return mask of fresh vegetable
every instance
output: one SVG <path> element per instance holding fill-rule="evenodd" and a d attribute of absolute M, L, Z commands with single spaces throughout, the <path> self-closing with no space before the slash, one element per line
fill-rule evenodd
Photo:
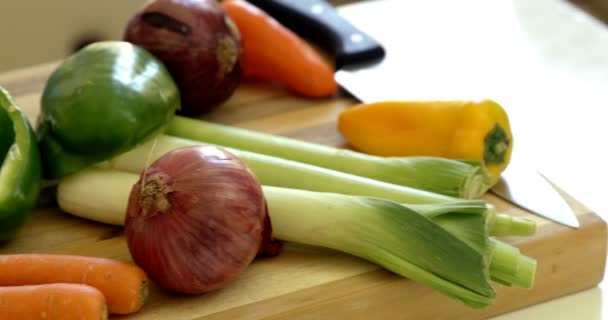
<path fill-rule="evenodd" d="M 273 234 L 277 239 L 331 248 L 364 258 L 401 275 L 423 283 L 472 307 L 483 307 L 492 303 L 495 297 L 489 279 L 505 284 L 531 288 L 534 282 L 535 261 L 521 254 L 518 249 L 490 237 L 491 231 L 509 229 L 498 225 L 505 222 L 501 219 L 496 219 L 494 208 L 479 200 L 459 200 L 455 202 L 430 205 L 406 205 L 384 199 L 263 186 L 263 193 L 267 202 Z M 117 199 L 100 199 L 100 195 L 91 191 L 102 186 L 124 189 L 132 186 L 139 180 L 139 174 L 120 172 L 108 174 L 109 170 L 92 168 L 80 172 L 59 183 L 71 183 L 74 193 L 63 195 L 75 202 L 88 203 L 92 200 L 105 202 L 125 200 Z M 216 230 L 239 230 L 242 219 L 225 219 L 213 225 Z M 197 247 L 201 250 L 210 250 L 210 255 L 232 245 L 223 241 Z M 153 219 L 147 219 L 145 223 L 151 225 L 144 231 L 151 238 L 159 232 Z M 204 197 L 207 193 L 216 194 L 217 186 L 210 190 L 201 188 L 191 191 L 193 196 Z M 173 199 L 169 197 L 172 205 L 178 206 L 182 198 Z M 125 216 L 125 210 L 109 213 L 106 208 L 105 213 Z M 132 191 L 141 194 L 146 191 L 139 187 L 134 187 Z M 194 268 L 198 265 L 190 262 L 182 268 Z M 174 253 L 183 250 L 177 247 L 179 242 L 175 242 Z M 208 210 L 216 210 L 223 202 L 219 203 Z M 186 232 L 185 238 L 199 233 Z M 531 221 L 519 227 L 529 228 Z M 84 212 L 84 216 L 100 214 Z M 191 226 L 183 226 L 184 230 L 190 230 Z M 93 207 L 86 207 L 90 210 L 100 210 Z M 225 265 L 230 272 L 233 266 Z M 114 180 L 120 174 L 123 178 Z M 232 208 L 224 208 L 229 213 Z M 260 238 L 252 238 L 253 243 Z M 155 255 L 149 253 L 150 260 Z M 234 179 L 236 185 L 241 183 Z M 73 186 L 88 186 L 79 188 Z"/>
<path fill-rule="evenodd" d="M 180 103 L 180 97 L 176 85 L 162 63 L 147 51 L 129 43 L 116 41 L 94 43 L 82 49 L 68 58 L 52 73 L 45 86 L 41 103 L 41 112 L 38 128 L 39 143 L 45 168 L 45 177 L 53 179 L 67 175 L 94 163 L 126 151 L 161 131 L 174 114 Z"/>
<path fill-rule="evenodd" d="M 386 101 L 357 105 L 342 112 L 339 117 L 338 126 L 340 132 L 355 149 L 370 154 L 382 156 L 431 156 L 480 161 L 493 176 L 492 185 L 496 182 L 501 173 L 509 163 L 513 146 L 513 139 L 507 114 L 499 104 L 490 100 L 476 101 Z"/>
<path fill-rule="evenodd" d="M 181 117 L 171 120 L 176 107 L 174 103 L 178 98 L 177 90 L 166 73 L 160 72 L 156 77 L 160 79 L 157 83 L 146 77 L 137 77 L 133 67 L 132 50 L 109 50 L 113 48 L 135 48 L 135 46 L 120 42 L 97 44 L 105 50 L 83 50 L 62 63 L 46 85 L 45 92 L 54 93 L 51 98 L 42 100 L 42 123 L 39 134 L 48 178 L 59 178 L 79 170 L 95 162 L 107 160 L 148 140 L 166 126 L 169 133 L 176 136 L 189 137 L 203 142 L 258 152 L 346 172 L 378 180 L 457 197 L 476 198 L 486 191 L 489 177 L 482 167 L 458 161 L 440 158 L 388 158 L 370 156 L 360 153 L 332 148 L 296 140 L 239 129 Z M 136 91 L 138 95 L 132 95 L 126 83 L 138 83 L 138 81 L 147 85 L 150 91 Z M 107 71 L 92 73 L 84 63 L 91 60 L 97 61 L 92 64 L 101 70 L 130 70 L 130 72 Z M 290 176 L 275 174 L 275 180 L 286 181 L 293 180 Z M 120 73 L 125 81 L 116 84 L 114 80 Z M 64 76 L 81 81 L 61 81 Z M 102 59 L 96 59 L 96 51 L 102 51 Z M 271 171 L 276 161 L 264 168 Z M 79 92 L 92 92 L 85 96 L 77 94 Z M 150 57 L 150 63 L 159 62 Z M 168 92 L 159 97 L 159 92 Z"/>
<path fill-rule="evenodd" d="M 317 98 L 330 96 L 338 92 L 338 86 L 334 78 L 334 68 L 316 50 L 294 33 L 282 25 L 272 17 L 248 2 L 240 0 L 229 0 L 221 2 L 224 8 L 235 23 L 241 34 L 243 50 L 242 65 L 244 76 L 248 77 L 274 81 L 284 85 L 293 91 L 304 96 Z"/>
<path fill-rule="evenodd" d="M 317 193 L 300 190 L 264 187 L 275 236 L 279 239 L 330 248 L 349 253 L 376 263 L 396 273 L 428 285 L 473 307 L 486 307 L 494 298 L 493 290 L 484 278 L 489 277 L 505 285 L 514 285 L 531 288 L 535 277 L 536 261 L 521 254 L 518 249 L 495 239 L 490 239 L 486 225 L 490 216 L 483 206 L 455 205 L 448 209 L 442 208 L 443 204 L 433 205 L 434 209 L 442 211 L 441 224 L 431 220 L 414 207 L 378 198 L 356 197 L 331 193 Z"/>
<path fill-rule="evenodd" d="M 137 181 L 132 181 L 132 177 L 123 175 L 121 172 L 105 170 L 103 171 L 84 169 L 75 174 L 61 178 L 57 190 L 57 202 L 62 211 L 69 212 L 94 221 L 116 225 L 124 225 L 125 215 L 130 192 L 133 184 Z M 106 185 L 102 184 L 94 186 L 84 185 L 77 184 L 78 178 L 84 174 L 92 176 L 100 175 L 107 176 L 105 180 L 97 180 L 101 182 L 109 182 L 112 184 Z M 80 201 L 75 196 L 80 191 L 85 191 L 85 189 L 100 196 L 93 201 Z M 78 213 L 89 213 L 88 217 Z M 115 212 L 119 214 L 111 214 Z"/>
<path fill-rule="evenodd" d="M 221 287 L 239 274 L 253 260 L 260 249 L 268 217 L 263 193 L 258 180 L 242 161 L 226 151 L 210 146 L 197 146 L 175 150 L 166 154 L 144 170 L 138 182 L 132 187 L 126 212 L 125 229 L 128 246 L 134 261 L 146 270 L 152 279 L 163 288 L 183 293 L 198 294 L 214 290 Z"/>
<path fill-rule="evenodd" d="M 65 212 L 90 220 L 122 226 L 125 220 L 125 214 L 129 197 L 132 187 L 137 181 L 137 172 L 121 171 L 117 169 L 99 168 L 89 168 L 59 180 L 57 195 L 59 207 Z M 407 203 L 408 207 L 413 208 L 421 214 L 440 223 L 451 223 L 447 220 L 443 220 L 444 214 L 455 211 L 463 210 L 488 212 L 489 216 L 487 224 L 491 236 L 527 236 L 535 234 L 535 224 L 528 219 L 497 212 L 494 206 L 482 200 L 473 200 L 446 198 L 442 201 L 423 203 Z M 321 185 L 305 190 L 332 193 L 336 193 L 381 198 L 377 196 L 370 196 L 364 188 L 357 194 L 348 189 L 346 193 L 341 192 L 340 185 L 325 187 Z M 273 245 L 267 236 L 262 244 Z M 262 253 L 276 253 L 276 249 L 271 249 Z M 400 198 L 398 192 L 392 193 L 387 194 Z M 114 190 L 110 192 L 100 192 L 100 190 Z M 389 198 L 385 200 L 400 201 Z M 374 193 L 373 187 L 369 193 Z"/>
<path fill-rule="evenodd" d="M 163 61 L 178 85 L 182 98 L 182 108 L 178 111 L 189 116 L 207 112 L 218 106 L 231 96 L 240 82 L 242 73 L 240 64 L 241 50 L 240 35 L 233 22 L 216 0 L 156 0 L 150 2 L 130 20 L 126 29 L 123 39 L 146 49 Z"/>
<path fill-rule="evenodd" d="M 103 294 L 95 288 L 87 285 L 62 283 L 54 283 L 56 284 L 34 285 L 0 287 L 0 319 L 57 320 L 108 320 L 108 313 Z"/>
<path fill-rule="evenodd" d="M 14 143 L 15 139 L 15 133 L 11 119 L 6 108 L 0 108 L 0 154 L 1 158 L 0 160 L 4 161 L 5 156 L 10 148 Z"/>
<path fill-rule="evenodd" d="M 254 172 L 261 183 L 265 185 L 314 191 L 327 192 L 382 198 L 411 205 L 422 204 L 421 211 L 428 211 L 424 205 L 436 203 L 452 203 L 457 199 L 438 194 L 392 184 L 280 158 L 235 149 L 223 148 L 237 156 Z M 119 207 L 126 204 L 129 182 L 129 178 L 114 170 L 104 171 L 90 170 L 85 174 L 94 176 L 98 174 L 112 175 L 111 179 L 97 181 L 113 181 L 125 179 L 125 183 L 114 183 L 110 185 L 101 185 L 91 188 L 73 182 L 71 177 L 66 177 L 59 182 L 58 195 L 59 205 L 67 211 L 100 222 L 123 225 L 125 207 Z M 98 167 L 118 170 L 135 173 L 141 173 L 149 163 L 176 149 L 200 145 L 200 142 L 163 135 L 161 135 L 146 143 L 109 161 L 99 164 Z M 495 225 L 505 230 L 493 229 L 492 233 L 496 235 L 530 235 L 534 233 L 533 225 L 526 219 L 499 213 L 495 218 L 503 220 Z M 73 202 L 73 195 L 91 189 L 109 195 L 98 200 L 85 203 L 78 201 Z M 482 202 L 491 210 L 495 210 L 490 203 Z M 110 210 L 102 210 L 110 207 L 116 209 Z M 89 214 L 100 213 L 99 216 Z M 116 211 L 117 215 L 109 214 Z M 126 189 L 119 189 L 122 185 Z M 109 199 L 107 203 L 102 199 Z M 110 199 L 120 199 L 116 201 Z"/>
<path fill-rule="evenodd" d="M 0 87 L 0 220 L 0 243 L 13 239 L 16 234 L 21 228 L 35 205 L 40 191 L 42 177 L 42 166 L 35 135 L 28 120 L 6 90 Z"/>
<path fill-rule="evenodd" d="M 242 150 L 222 147 L 243 160 L 260 180 L 262 184 L 283 187 L 303 189 L 315 191 L 338 192 L 348 194 L 381 197 L 407 203 L 434 203 L 450 201 L 454 198 L 418 189 L 400 186 L 367 178 L 315 166 L 290 160 Z M 156 160 L 166 153 L 182 147 L 194 146 L 204 144 L 198 141 L 183 139 L 165 135 L 159 135 L 154 139 L 144 144 L 103 163 L 98 164 L 99 167 L 108 168 L 137 173 L 142 172 L 150 162 Z M 114 193 L 112 188 L 104 188 L 102 192 Z M 113 205 L 95 202 L 89 205 Z"/>
<path fill-rule="evenodd" d="M 478 198 L 488 190 L 491 177 L 486 172 L 483 167 L 459 161 L 437 157 L 394 157 L 388 158 L 369 155 L 344 149 L 339 149 L 289 138 L 193 119 L 181 117 L 174 117 L 167 129 L 167 134 L 213 144 L 255 152 L 306 163 L 373 179 L 461 198 Z"/>
<path fill-rule="evenodd" d="M 146 273 L 140 268 L 133 264 L 112 259 L 71 255 L 47 254 L 6 254 L 0 256 L 0 286 L 11 286 L 34 285 L 57 283 L 72 283 L 89 285 L 96 288 L 102 292 L 107 302 L 109 313 L 114 314 L 128 314 L 136 312 L 144 305 L 148 295 L 148 281 Z"/>
<path fill-rule="evenodd" d="M 399 274 L 428 285 L 473 307 L 483 307 L 492 303 L 495 298 L 490 279 L 507 285 L 532 286 L 534 277 L 535 261 L 523 255 L 515 248 L 505 243 L 490 238 L 490 233 L 498 231 L 507 236 L 512 226 L 515 234 L 522 234 L 521 229 L 534 230 L 527 224 L 512 223 L 507 219 L 498 219 L 493 207 L 482 202 L 453 204 L 443 201 L 434 208 L 424 208 L 382 199 L 269 187 L 261 189 L 268 202 L 269 213 L 274 234 L 284 234 L 285 240 L 329 247 L 367 259 Z M 100 199 L 108 195 L 95 192 L 101 184 L 113 189 L 124 190 L 129 187 L 115 185 L 123 183 L 133 186 L 138 180 L 138 174 L 122 173 L 126 177 L 113 181 L 107 181 L 118 174 L 104 174 L 102 169 L 86 169 L 61 180 L 59 190 L 71 190 L 60 186 L 65 183 L 85 185 L 80 191 L 60 196 L 81 209 L 96 209 L 90 203 L 107 203 L 124 199 Z M 296 216 L 285 216 L 283 223 L 271 221 L 279 215 L 291 215 L 282 209 L 288 207 Z M 106 152 L 105 161 L 116 155 Z M 103 182 L 87 180 L 92 177 L 100 178 Z M 193 192 L 207 193 L 212 191 L 200 189 Z M 88 175 L 89 171 L 100 171 L 100 174 Z M 146 188 L 136 189 L 132 192 L 143 192 Z M 126 203 L 116 208 L 128 208 Z M 148 237 L 159 237 L 157 232 Z M 283 180 L 293 179 L 284 175 Z M 297 226 L 303 230 L 291 230 Z M 102 208 L 107 212 L 113 208 Z M 118 214 L 125 215 L 125 209 Z M 279 170 L 275 175 L 283 175 Z M 315 241 L 310 239 L 316 234 Z M 87 178 L 83 183 L 80 178 Z M 213 134 L 224 134 L 220 131 Z M 301 231 L 305 236 L 300 237 Z M 502 226 L 506 222 L 508 227 Z"/>

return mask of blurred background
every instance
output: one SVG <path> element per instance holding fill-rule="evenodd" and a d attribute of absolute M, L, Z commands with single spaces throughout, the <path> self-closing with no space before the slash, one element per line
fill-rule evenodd
<path fill-rule="evenodd" d="M 120 39 L 129 18 L 144 4 L 147 0 L 106 0 L 102 1 L 80 0 L 59 0 L 45 1 L 23 0 L 0 0 L 0 38 L 2 42 L 0 53 L 0 72 L 27 66 L 60 59 L 86 43 L 96 40 Z M 333 0 L 332 3 L 337 5 L 356 1 L 352 0 Z"/>
<path fill-rule="evenodd" d="M 59 59 L 65 56 L 84 43 L 94 40 L 105 39 L 121 39 L 127 20 L 146 2 L 142 0 L 115 0 L 95 1 L 63 0 L 43 1 L 21 0 L 0 0 L 0 39 L 2 39 L 0 53 L 0 72 Z"/>
<path fill-rule="evenodd" d="M 0 53 L 0 72 L 60 59 L 85 44 L 96 40 L 121 39 L 123 31 L 129 18 L 144 4 L 147 0 L 107 0 L 103 1 L 79 0 L 62 0 L 44 1 L 22 0 L 0 0 L 0 38 L 2 42 Z M 598 18 L 608 21 L 608 0 L 570 0 L 574 3 L 589 11 Z M 362 0 L 332 0 L 331 3 L 338 5 Z"/>

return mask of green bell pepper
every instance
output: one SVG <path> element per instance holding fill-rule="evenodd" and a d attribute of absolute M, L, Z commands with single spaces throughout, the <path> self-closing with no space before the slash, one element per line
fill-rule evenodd
<path fill-rule="evenodd" d="M 0 87 L 0 201 L 0 242 L 5 242 L 12 239 L 25 222 L 36 203 L 40 191 L 42 178 L 42 165 L 35 134 L 25 115 L 21 111 L 5 89 Z"/>
<path fill-rule="evenodd" d="M 68 175 L 97 162 L 105 160 L 127 151 L 161 132 L 180 106 L 180 97 L 176 84 L 163 63 L 146 50 L 127 42 L 119 41 L 105 41 L 94 43 L 85 47 L 65 60 L 52 74 L 46 83 L 41 102 L 41 115 L 38 126 L 38 138 L 44 166 L 44 177 L 55 179 Z"/>
<path fill-rule="evenodd" d="M 8 111 L 4 108 L 0 108 L 0 160 L 3 161 L 5 156 L 10 148 L 13 144 L 15 139 L 15 132 L 12 123 L 11 119 L 9 116 Z"/>

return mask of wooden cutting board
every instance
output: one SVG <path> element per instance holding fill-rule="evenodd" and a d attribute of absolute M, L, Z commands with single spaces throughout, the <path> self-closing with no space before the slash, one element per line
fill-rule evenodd
<path fill-rule="evenodd" d="M 604 274 L 606 251 L 606 224 L 600 217 L 567 195 L 563 194 L 577 214 L 581 224 L 580 229 L 576 230 L 561 226 L 525 212 L 490 195 L 486 198 L 503 212 L 530 218 L 538 222 L 538 233 L 533 237 L 504 239 L 519 247 L 524 253 L 538 260 L 537 285 L 532 289 L 510 288 L 496 285 L 497 295 L 496 303 L 485 310 L 473 310 L 412 281 L 397 276 L 362 260 L 329 250 L 288 244 L 279 257 L 256 260 L 238 279 L 221 290 L 200 296 L 181 296 L 170 294 L 152 285 L 150 300 L 142 311 L 128 319 L 432 319 L 481 319 L 592 287 L 600 282 Z M 249 82 L 243 84 L 229 101 L 206 118 L 213 121 L 343 148 L 346 143 L 336 130 L 336 115 L 356 102 L 344 96 L 321 100 L 310 100 L 293 96 L 279 87 L 269 84 Z M 95 223 L 68 215 L 55 208 L 46 208 L 35 211 L 16 240 L 0 249 L 0 253 L 15 253 L 40 252 L 78 254 L 130 260 L 121 228 Z M 34 124 L 38 113 L 40 96 L 45 80 L 56 64 L 52 63 L 0 75 L 0 85 L 9 90 Z"/>

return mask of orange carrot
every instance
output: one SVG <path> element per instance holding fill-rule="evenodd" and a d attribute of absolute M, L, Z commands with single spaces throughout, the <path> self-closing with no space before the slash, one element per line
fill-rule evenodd
<path fill-rule="evenodd" d="M 55 284 L 35 285 L 0 287 L 0 319 L 12 319 L 79 320 L 93 320 L 108 319 L 108 311 L 103 294 L 97 289 L 88 285 L 78 284 L 57 283 Z"/>
<path fill-rule="evenodd" d="M 234 22 L 241 35 L 243 53 L 241 61 L 244 77 L 255 77 L 265 80 L 275 81 L 284 85 L 295 92 L 308 97 L 324 97 L 336 94 L 338 86 L 334 78 L 334 68 L 325 60 L 305 41 L 259 8 L 245 1 L 239 0 L 229 0 L 222 2 L 223 7 Z"/>
<path fill-rule="evenodd" d="M 73 283 L 90 285 L 100 290 L 104 295 L 108 305 L 109 314 L 127 314 L 136 312 L 143 306 L 148 295 L 148 278 L 145 272 L 134 264 L 111 259 L 70 255 L 38 254 L 10 254 L 8 255 L 0 255 L 0 286 L 8 286 L 31 285 L 55 283 Z"/>

